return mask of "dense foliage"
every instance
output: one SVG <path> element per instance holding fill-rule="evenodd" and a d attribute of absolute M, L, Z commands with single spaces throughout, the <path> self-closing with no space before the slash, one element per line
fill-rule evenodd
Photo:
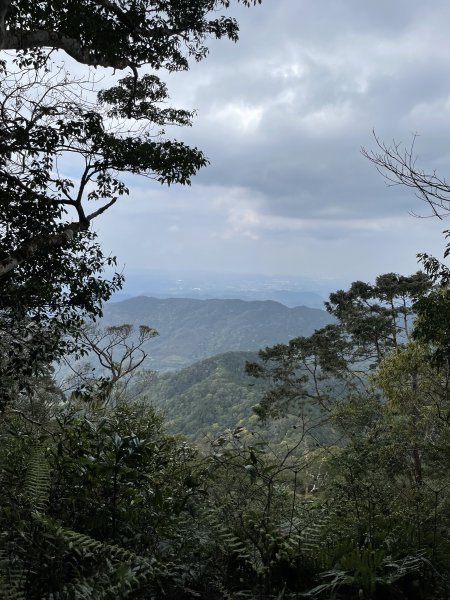
<path fill-rule="evenodd" d="M 142 398 L 163 414 L 168 429 L 175 433 L 180 433 L 199 443 L 228 429 L 240 428 L 252 432 L 261 440 L 270 440 L 271 446 L 295 445 L 298 435 L 299 420 L 297 416 L 286 414 L 276 420 L 261 421 L 255 413 L 263 395 L 268 391 L 269 383 L 261 379 L 256 380 L 245 373 L 246 362 L 258 360 L 256 353 L 242 352 L 229 352 L 206 359 L 179 371 L 160 375 L 154 374 L 151 383 L 143 387 L 137 382 L 136 389 Z M 327 424 L 321 422 L 321 427 L 317 434 L 321 441 L 331 439 L 333 432 Z M 305 408 L 310 417 L 322 421 L 319 410 L 311 403 Z"/>

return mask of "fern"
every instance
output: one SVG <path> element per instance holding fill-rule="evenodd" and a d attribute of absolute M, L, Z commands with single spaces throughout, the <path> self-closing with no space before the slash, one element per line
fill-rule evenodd
<path fill-rule="evenodd" d="M 332 529 L 332 523 L 335 516 L 335 509 L 329 509 L 329 507 L 322 507 L 315 510 L 308 524 L 299 524 L 297 537 L 301 553 L 315 564 L 323 568 L 329 565 L 330 559 L 329 554 L 330 548 L 335 545 L 329 534 Z"/>
<path fill-rule="evenodd" d="M 401 581 L 409 576 L 422 577 L 424 569 L 431 569 L 431 563 L 420 553 L 408 556 L 394 562 L 390 557 L 383 557 L 383 551 L 374 551 L 370 547 L 362 548 L 355 547 L 350 553 L 341 559 L 341 568 L 334 568 L 321 574 L 320 578 L 325 582 L 320 584 L 304 595 L 305 598 L 331 598 L 339 590 L 361 590 L 363 597 L 372 598 L 377 591 L 396 588 Z"/>
<path fill-rule="evenodd" d="M 0 538 L 0 597 L 4 600 L 25 600 L 22 581 L 23 579 L 23 567 L 16 557 L 11 557 L 10 546 L 10 542 L 4 533 Z"/>
<path fill-rule="evenodd" d="M 36 516 L 44 512 L 48 504 L 50 484 L 50 469 L 43 449 L 39 447 L 33 447 L 27 462 L 26 474 L 24 484 L 24 494 L 29 506 L 29 519 L 22 522 L 20 531 L 15 532 L 11 531 L 9 535 L 5 532 L 0 536 L 0 598 L 7 600 L 25 600 L 26 594 L 24 589 L 28 564 L 34 557 L 29 553 L 32 546 L 35 533 Z"/>
<path fill-rule="evenodd" d="M 122 547 L 97 540 L 86 535 L 61 526 L 47 517 L 42 517 L 38 519 L 64 543 L 69 550 L 77 554 L 82 558 L 93 558 L 99 563 L 97 573 L 91 576 L 81 576 L 76 580 L 65 584 L 63 596 L 53 595 L 54 599 L 70 597 L 76 600 L 97 600 L 121 598 L 126 598 L 133 592 L 140 589 L 144 586 L 150 586 L 156 581 L 158 577 L 167 575 L 167 568 L 163 571 L 157 564 L 156 559 L 142 557 Z"/>
<path fill-rule="evenodd" d="M 34 559 L 34 538 L 37 531 L 42 531 L 55 542 L 59 542 L 63 549 L 91 562 L 96 561 L 96 574 L 89 576 L 79 575 L 76 579 L 65 584 L 60 592 L 49 593 L 47 598 L 56 600 L 70 598 L 74 600 L 114 600 L 118 598 L 126 598 L 134 591 L 154 580 L 156 576 L 155 561 L 141 557 L 121 547 L 96 540 L 86 535 L 63 527 L 46 515 L 49 499 L 51 472 L 43 449 L 35 446 L 29 456 L 24 484 L 24 495 L 27 501 L 29 520 L 22 532 L 21 544 L 14 544 L 3 535 L 0 539 L 0 597 L 5 600 L 26 600 L 25 575 Z M 21 547 L 20 553 L 10 550 Z"/>
<path fill-rule="evenodd" d="M 24 488 L 25 494 L 30 503 L 32 510 L 38 513 L 44 513 L 48 505 L 50 485 L 50 467 L 45 456 L 45 451 L 39 447 L 34 447 L 31 453 L 28 462 Z"/>
<path fill-rule="evenodd" d="M 215 509 L 211 508 L 203 511 L 203 516 L 204 520 L 209 526 L 215 536 L 216 541 L 221 542 L 224 547 L 231 553 L 236 555 L 240 559 L 244 560 L 248 565 L 253 567 L 252 555 L 248 550 L 247 546 L 220 520 Z"/>
<path fill-rule="evenodd" d="M 81 577 L 77 580 L 69 583 L 65 585 L 63 591 L 59 594 L 52 594 L 48 600 L 64 600 L 69 597 L 74 600 L 114 600 L 117 598 L 126 599 L 137 587 L 141 588 L 143 582 L 139 581 L 137 586 L 136 577 L 132 568 L 128 565 L 122 563 L 114 566 L 108 564 L 96 574 L 90 577 Z"/>

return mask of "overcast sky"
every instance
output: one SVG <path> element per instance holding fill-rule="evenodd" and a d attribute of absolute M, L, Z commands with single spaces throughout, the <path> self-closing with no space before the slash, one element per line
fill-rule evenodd
<path fill-rule="evenodd" d="M 236 44 L 224 40 L 212 43 L 210 57 L 182 74 L 163 76 L 168 84 L 174 106 L 199 110 L 191 130 L 177 130 L 175 136 L 201 148 L 212 163 L 196 177 L 191 188 L 165 188 L 146 180 L 132 179 L 131 194 L 97 223 L 105 250 L 115 253 L 124 269 L 180 269 L 277 274 L 368 281 L 381 272 L 410 273 L 417 269 L 416 253 L 425 250 L 441 257 L 445 243 L 441 233 L 450 223 L 430 219 L 416 219 L 409 212 L 428 214 L 427 208 L 410 190 L 389 187 L 360 152 L 361 145 L 373 149 L 372 129 L 387 143 L 394 138 L 410 146 L 413 133 L 419 134 L 416 144 L 420 164 L 445 176 L 450 170 L 450 3 L 446 0 L 365 0 L 264 0 L 262 5 L 248 10 L 239 6 L 233 10 L 241 25 L 240 41 Z"/>

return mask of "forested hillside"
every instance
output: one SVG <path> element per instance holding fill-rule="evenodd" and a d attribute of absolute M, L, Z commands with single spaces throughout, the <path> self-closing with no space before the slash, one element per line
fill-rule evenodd
<path fill-rule="evenodd" d="M 332 318 L 324 310 L 301 307 L 290 308 L 272 301 L 212 300 L 203 300 L 176 298 L 162 299 L 142 297 L 106 305 L 101 323 L 106 326 L 128 323 L 137 326 L 143 324 L 150 326 L 158 331 L 159 336 L 145 344 L 144 349 L 148 355 L 145 366 L 157 370 L 180 369 L 202 359 L 221 353 L 231 351 L 255 351 L 262 347 L 284 342 L 298 335 L 309 335 L 316 329 L 331 322 Z"/>
<path fill-rule="evenodd" d="M 299 417 L 287 416 L 274 422 L 261 422 L 254 410 L 262 400 L 269 387 L 267 382 L 253 377 L 246 372 L 246 364 L 258 361 L 258 354 L 246 352 L 230 352 L 203 360 L 177 372 L 155 376 L 140 394 L 140 398 L 155 407 L 163 416 L 168 429 L 174 433 L 180 433 L 200 442 L 207 438 L 211 439 L 228 429 L 243 428 L 276 445 L 282 442 L 296 444 Z M 330 441 L 334 435 L 329 426 L 324 424 L 316 430 L 317 439 Z M 318 418 L 320 411 L 311 401 L 306 408 L 309 415 Z"/>
<path fill-rule="evenodd" d="M 142 396 L 163 414 L 168 428 L 174 432 L 186 434 L 198 439 L 208 434 L 219 433 L 228 428 L 233 429 L 238 426 L 248 425 L 250 417 L 254 415 L 252 407 L 260 401 L 264 384 L 256 382 L 244 372 L 246 361 L 253 361 L 257 359 L 257 353 L 234 353 L 230 352 L 203 360 L 175 373 L 158 376 L 149 385 Z"/>

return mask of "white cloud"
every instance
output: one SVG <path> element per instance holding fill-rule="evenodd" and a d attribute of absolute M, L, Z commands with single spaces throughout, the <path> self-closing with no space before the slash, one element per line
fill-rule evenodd
<path fill-rule="evenodd" d="M 217 125 L 237 131 L 241 134 L 248 134 L 257 130 L 262 118 L 264 111 L 264 107 L 247 105 L 243 103 L 237 104 L 230 103 L 223 106 L 213 106 L 210 112 L 205 118 Z"/>

